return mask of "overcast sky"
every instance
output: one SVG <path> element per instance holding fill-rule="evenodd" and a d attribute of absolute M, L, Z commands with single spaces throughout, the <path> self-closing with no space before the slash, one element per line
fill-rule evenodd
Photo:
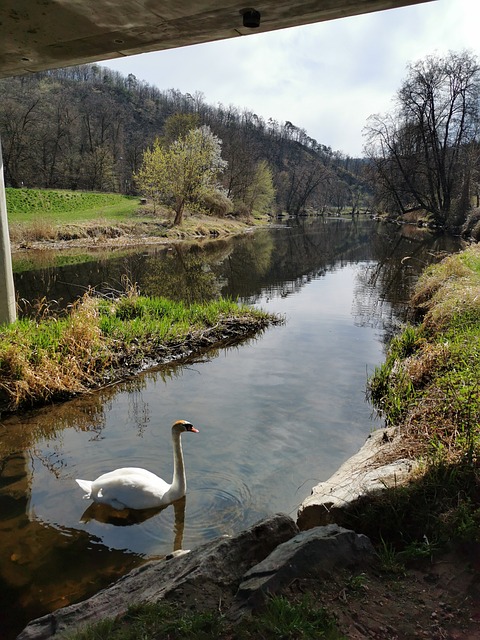
<path fill-rule="evenodd" d="M 207 104 L 233 105 L 250 110 L 266 119 L 271 117 L 281 122 L 289 121 L 306 130 L 309 136 L 337 151 L 353 156 L 361 156 L 363 144 L 362 131 L 370 114 L 389 112 L 395 94 L 406 75 L 406 65 L 428 55 L 467 50 L 480 57 L 480 0 L 436 0 L 423 4 L 293 28 L 171 50 L 139 55 L 100 63 L 127 75 L 132 72 L 136 77 L 162 89 L 177 88 L 183 93 L 203 92 Z"/>

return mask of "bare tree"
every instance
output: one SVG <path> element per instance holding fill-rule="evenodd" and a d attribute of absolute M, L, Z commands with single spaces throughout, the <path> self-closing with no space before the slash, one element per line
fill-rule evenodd
<path fill-rule="evenodd" d="M 480 68 L 476 57 L 466 52 L 460 54 L 452 52 L 444 57 L 430 56 L 408 67 L 409 74 L 398 92 L 395 113 L 384 116 L 375 115 L 370 118 L 366 130 L 367 139 L 366 150 L 374 168 L 377 188 L 382 191 L 384 204 L 392 211 L 403 213 L 410 209 L 422 209 L 429 213 L 437 224 L 447 225 L 452 223 L 471 171 L 472 149 L 478 136 L 480 87 Z"/>

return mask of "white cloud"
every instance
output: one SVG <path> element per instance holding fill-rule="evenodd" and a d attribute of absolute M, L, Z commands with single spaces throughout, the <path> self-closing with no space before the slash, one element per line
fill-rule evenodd
<path fill-rule="evenodd" d="M 362 130 L 370 114 L 389 111 L 395 93 L 406 75 L 406 65 L 430 54 L 468 49 L 477 54 L 477 30 L 480 17 L 480 2 L 476 0 L 436 0 L 424 4 L 267 33 L 161 52 L 141 55 L 102 63 L 125 74 L 133 73 L 140 79 L 164 89 L 175 88 L 185 93 L 203 92 L 207 103 L 213 104 L 222 103 L 248 109 L 266 118 L 272 117 L 280 121 L 290 120 L 319 142 L 351 155 L 362 155 Z"/>

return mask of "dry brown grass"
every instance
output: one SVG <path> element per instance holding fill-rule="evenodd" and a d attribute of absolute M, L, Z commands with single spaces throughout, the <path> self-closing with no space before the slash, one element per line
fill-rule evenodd
<path fill-rule="evenodd" d="M 401 364 L 403 370 L 416 388 L 427 384 L 438 371 L 444 367 L 447 362 L 450 355 L 449 343 L 427 343 L 425 342 L 419 350 L 413 355 L 405 359 Z"/>
<path fill-rule="evenodd" d="M 29 243 L 47 240 L 50 241 L 57 239 L 58 230 L 54 223 L 49 220 L 39 218 L 27 224 L 25 223 L 11 223 L 9 227 L 10 237 L 12 244 L 24 245 L 28 245 Z"/>
<path fill-rule="evenodd" d="M 411 301 L 412 307 L 422 316 L 425 328 L 434 331 L 441 331 L 450 324 L 453 316 L 474 314 L 480 318 L 480 272 L 471 266 L 480 263 L 480 246 L 474 245 L 460 254 L 455 254 L 445 259 L 439 264 L 428 268 L 420 278 Z"/>
<path fill-rule="evenodd" d="M 24 407 L 67 398 L 121 379 L 140 370 L 147 359 L 158 364 L 176 359 L 193 357 L 217 346 L 231 344 L 247 338 L 280 319 L 257 310 L 238 306 L 233 302 L 222 299 L 190 306 L 162 298 L 145 298 L 132 290 L 117 301 L 102 300 L 87 293 L 83 298 L 72 306 L 69 314 L 58 316 L 47 316 L 49 305 L 40 306 L 37 320 L 27 319 L 0 328 L 0 410 L 11 411 Z"/>
<path fill-rule="evenodd" d="M 141 242 L 149 243 L 156 242 L 175 241 L 181 239 L 209 239 L 242 233 L 249 228 L 249 221 L 252 225 L 254 220 L 242 221 L 228 217 L 222 219 L 200 214 L 186 216 L 181 226 L 173 226 L 171 221 L 162 218 L 135 220 L 112 223 L 103 220 L 87 221 L 88 222 L 57 225 L 45 221 L 31 224 L 17 223 L 11 225 L 10 232 L 11 243 L 14 249 L 55 247 L 92 246 L 111 246 L 119 243 L 126 245 Z"/>
<path fill-rule="evenodd" d="M 42 319 L 36 327 L 21 321 L 1 336 L 0 349 L 0 396 L 5 409 L 15 410 L 20 406 L 47 402 L 54 398 L 59 399 L 64 395 L 68 397 L 84 392 L 94 383 L 98 372 L 98 356 L 101 352 L 103 359 L 102 368 L 108 365 L 109 356 L 107 347 L 102 340 L 101 332 L 97 321 L 96 300 L 87 295 L 73 306 L 69 315 L 61 319 Z"/>

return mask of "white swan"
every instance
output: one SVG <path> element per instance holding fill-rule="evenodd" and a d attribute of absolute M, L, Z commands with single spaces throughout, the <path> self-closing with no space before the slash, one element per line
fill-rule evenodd
<path fill-rule="evenodd" d="M 198 433 L 197 429 L 189 422 L 185 420 L 177 420 L 172 427 L 173 455 L 174 462 L 172 483 L 169 484 L 156 475 L 145 469 L 132 467 L 122 468 L 103 474 L 93 481 L 76 479 L 77 484 L 86 492 L 84 499 L 91 499 L 95 502 L 109 505 L 115 509 L 120 510 L 127 508 L 132 509 L 149 509 L 169 504 L 184 496 L 186 491 L 186 480 L 182 448 L 180 438 L 181 434 L 188 431 Z"/>

